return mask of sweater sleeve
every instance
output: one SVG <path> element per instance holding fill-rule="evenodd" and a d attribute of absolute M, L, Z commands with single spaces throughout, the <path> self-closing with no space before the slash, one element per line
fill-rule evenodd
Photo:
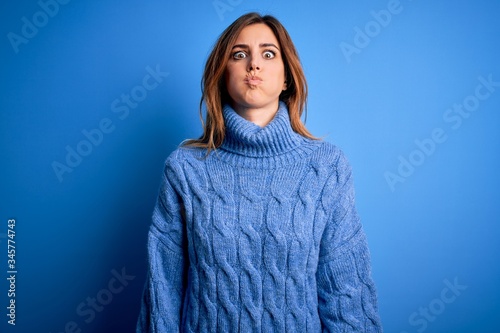
<path fill-rule="evenodd" d="M 333 208 L 321 239 L 318 269 L 316 274 L 317 280 L 319 312 L 324 332 L 382 332 L 382 328 L 378 313 L 377 299 L 375 287 L 371 277 L 371 270 L 370 257 L 366 239 L 354 203 L 354 192 L 351 168 L 345 157 L 341 154 L 336 169 L 325 189 L 323 205 Z"/>
<path fill-rule="evenodd" d="M 136 330 L 137 333 L 147 333 L 160 332 L 164 333 L 175 332 L 180 332 L 183 302 L 186 284 L 187 257 L 185 227 L 183 219 L 183 209 L 176 180 L 176 169 L 167 161 L 158 196 L 153 212 L 152 221 L 148 234 L 148 272 L 143 294 L 141 308 Z"/>

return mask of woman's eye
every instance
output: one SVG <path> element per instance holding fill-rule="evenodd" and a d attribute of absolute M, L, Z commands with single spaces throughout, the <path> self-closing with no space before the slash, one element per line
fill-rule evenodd
<path fill-rule="evenodd" d="M 233 58 L 236 59 L 242 59 L 246 58 L 246 54 L 242 51 L 237 51 L 239 52 L 235 52 L 233 55 Z"/>
<path fill-rule="evenodd" d="M 272 51 L 266 51 L 263 53 L 263 57 L 267 59 L 271 59 L 275 57 L 275 53 Z"/>

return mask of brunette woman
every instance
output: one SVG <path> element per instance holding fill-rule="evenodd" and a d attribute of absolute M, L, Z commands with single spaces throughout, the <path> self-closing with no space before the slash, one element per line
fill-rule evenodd
<path fill-rule="evenodd" d="M 239 18 L 224 31 L 217 41 L 207 61 L 202 81 L 203 91 L 199 111 L 206 110 L 203 133 L 199 139 L 188 140 L 167 158 L 148 240 L 149 270 L 137 332 L 381 332 L 375 289 L 371 276 L 369 253 L 364 233 L 355 209 L 351 169 L 345 156 L 335 145 L 315 138 L 308 132 L 301 120 L 307 97 L 307 85 L 296 50 L 285 28 L 273 17 L 250 13 Z"/>

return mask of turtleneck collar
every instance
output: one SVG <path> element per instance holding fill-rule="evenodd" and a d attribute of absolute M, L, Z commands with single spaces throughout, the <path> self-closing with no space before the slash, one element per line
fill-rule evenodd
<path fill-rule="evenodd" d="M 223 108 L 223 113 L 226 129 L 225 138 L 221 148 L 229 152 L 250 157 L 271 157 L 285 153 L 295 149 L 304 143 L 305 138 L 294 132 L 291 126 L 287 107 L 285 103 L 280 100 L 278 110 L 274 117 L 265 127 L 261 127 L 241 117 L 231 106 L 227 105 Z"/>
<path fill-rule="evenodd" d="M 278 110 L 273 118 L 265 127 L 261 127 L 241 117 L 231 106 L 227 105 L 223 108 L 223 115 L 226 129 L 224 141 L 220 147 L 213 152 L 214 158 L 220 159 L 233 166 L 257 169 L 265 169 L 281 167 L 287 165 L 299 163 L 303 163 L 311 154 L 315 150 L 320 146 L 321 141 L 308 139 L 294 132 L 291 126 L 287 107 L 285 103 L 280 101 Z"/>

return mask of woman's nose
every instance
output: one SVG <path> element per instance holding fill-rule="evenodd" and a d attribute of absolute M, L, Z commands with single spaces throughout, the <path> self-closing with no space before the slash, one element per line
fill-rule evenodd
<path fill-rule="evenodd" d="M 262 69 L 260 67 L 259 61 L 257 60 L 258 58 L 254 56 L 253 55 L 249 61 L 248 70 L 249 71 L 253 71 Z"/>

